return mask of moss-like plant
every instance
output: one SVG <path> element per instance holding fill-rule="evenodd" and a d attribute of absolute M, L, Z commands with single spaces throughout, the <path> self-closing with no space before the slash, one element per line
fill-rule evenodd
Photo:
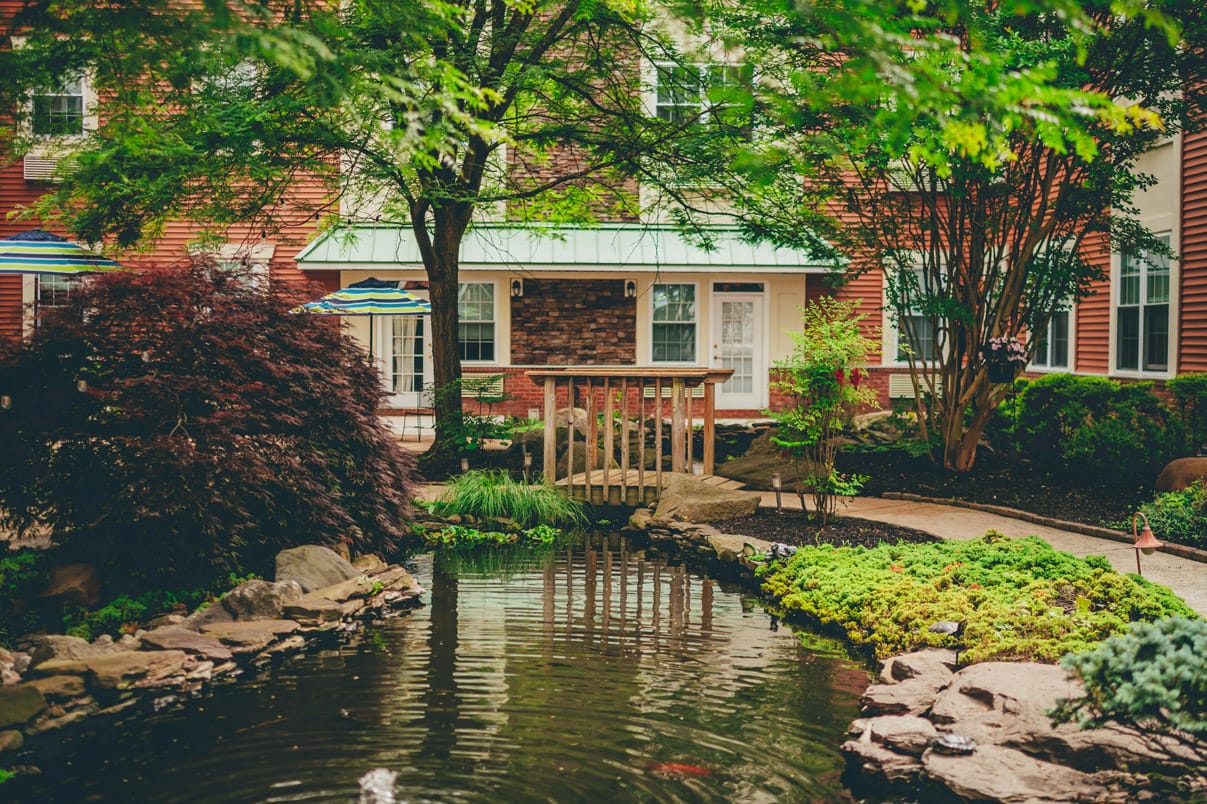
<path fill-rule="evenodd" d="M 578 526 L 587 522 L 582 503 L 548 486 L 526 484 L 512 478 L 505 470 L 473 470 L 452 480 L 443 495 L 430 508 L 437 516 L 470 515 L 485 519 L 510 519 L 522 527 L 531 527 L 541 524 L 560 526 Z"/>
<path fill-rule="evenodd" d="M 886 544 L 873 548 L 819 546 L 802 548 L 790 559 L 763 569 L 763 586 L 787 611 L 841 630 L 854 644 L 865 646 L 880 658 L 922 646 L 952 646 L 951 637 L 928 632 L 929 625 L 944 620 L 965 621 L 960 654 L 969 661 L 1012 658 L 1053 662 L 1070 652 L 1087 650 L 1126 630 L 1132 621 L 1150 621 L 1169 616 L 1197 616 L 1167 588 L 1134 576 L 1115 573 L 1103 557 L 1076 558 L 1035 537 L 1014 540 L 992 532 L 977 540 L 920 544 Z"/>

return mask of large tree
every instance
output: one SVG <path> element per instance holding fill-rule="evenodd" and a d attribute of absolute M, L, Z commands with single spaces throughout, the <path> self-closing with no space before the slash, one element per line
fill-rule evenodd
<path fill-rule="evenodd" d="M 334 225 L 369 220 L 408 226 L 424 260 L 432 304 L 433 379 L 438 388 L 454 387 L 461 374 L 457 315 L 460 244 L 476 215 L 505 203 L 511 219 L 566 221 L 603 215 L 636 219 L 637 185 L 624 185 L 639 156 L 654 153 L 679 124 L 649 116 L 642 103 L 640 59 L 674 59 L 671 48 L 648 22 L 649 11 L 644 2 L 436 2 L 209 2 L 199 5 L 137 0 L 68 6 L 30 1 L 15 23 L 28 34 L 23 46 L 5 55 L 19 88 L 50 84 L 67 71 L 87 70 L 98 91 L 100 125 L 40 210 L 60 214 L 78 235 L 92 241 L 114 236 L 121 245 L 152 239 L 164 221 L 178 216 L 205 222 L 215 230 L 228 223 L 254 222 L 269 230 L 292 218 L 307 203 Z M 437 456 L 451 457 L 460 409 L 459 394 L 437 393 Z M 324 182 L 329 193 L 320 202 L 290 195 L 300 179 Z"/>
<path fill-rule="evenodd" d="M 751 232 L 788 244 L 822 236 L 846 258 L 842 279 L 884 269 L 889 317 L 897 324 L 916 388 L 919 420 L 936 460 L 957 471 L 971 468 L 984 426 L 1010 386 L 991 381 L 983 348 L 993 339 L 1023 339 L 1032 353 L 1053 316 L 1087 294 L 1104 273 L 1094 249 L 1168 256 L 1170 251 L 1138 222 L 1132 196 L 1154 180 L 1137 169 L 1140 155 L 1193 122 L 1202 112 L 1204 20 L 1197 2 L 1180 0 L 1131 6 L 1088 0 L 1079 4 L 1077 22 L 1029 4 L 971 3 L 927 19 L 888 3 L 866 33 L 883 43 L 871 60 L 851 50 L 849 41 L 833 35 L 835 3 L 819 2 L 813 14 L 800 15 L 778 2 L 724 8 L 717 17 L 762 68 L 767 82 L 751 98 L 762 114 L 762 134 L 752 145 L 705 153 L 699 171 L 725 176 L 717 159 L 737 168 L 720 191 L 733 195 Z"/>

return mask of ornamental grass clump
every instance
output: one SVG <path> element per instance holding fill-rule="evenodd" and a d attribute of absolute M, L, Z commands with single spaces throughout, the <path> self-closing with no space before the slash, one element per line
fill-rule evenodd
<path fill-rule="evenodd" d="M 437 516 L 467 515 L 490 520 L 510 519 L 522 527 L 531 527 L 541 524 L 564 526 L 579 526 L 587 523 L 582 503 L 548 486 L 528 484 L 515 480 L 504 470 L 473 470 L 453 479 L 442 496 L 430 508 Z"/>
<path fill-rule="evenodd" d="M 1150 621 L 1169 616 L 1197 616 L 1167 588 L 1135 576 L 1115 574 L 1105 559 L 1096 555 L 1081 559 L 1055 549 L 1037 537 L 1011 539 L 991 531 L 980 539 L 922 544 L 883 544 L 874 548 L 821 546 L 803 547 L 786 562 L 763 568 L 763 589 L 777 598 L 787 612 L 841 630 L 852 643 L 866 647 L 879 659 L 923 646 L 952 647 L 951 637 L 927 631 L 935 621 L 965 621 L 960 656 L 971 662 L 993 659 L 1016 659 L 1054 662 L 1067 653 L 1090 649 L 1111 636 L 1124 632 L 1132 621 Z"/>

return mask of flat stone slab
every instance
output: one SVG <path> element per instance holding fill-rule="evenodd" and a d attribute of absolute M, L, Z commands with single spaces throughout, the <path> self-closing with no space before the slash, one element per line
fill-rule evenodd
<path fill-rule="evenodd" d="M 98 656 L 85 660 L 89 670 L 87 677 L 90 690 L 111 691 L 129 689 L 141 682 L 153 682 L 180 672 L 188 655 L 184 651 L 172 650 L 155 651 L 135 651 Z"/>
<path fill-rule="evenodd" d="M 1110 793 L 1093 776 L 1076 770 L 1045 762 L 1018 751 L 994 745 L 981 745 L 970 755 L 944 755 L 929 749 L 922 757 L 922 764 L 928 774 L 963 799 L 973 801 L 993 801 L 1022 804 L 1037 802 L 1106 801 Z"/>
<path fill-rule="evenodd" d="M 166 626 L 146 633 L 142 637 L 143 642 L 162 650 L 182 650 L 186 652 L 199 655 L 211 660 L 224 661 L 232 658 L 232 652 L 217 639 L 177 626 Z"/>
<path fill-rule="evenodd" d="M 296 621 L 276 619 L 214 623 L 203 627 L 202 633 L 214 637 L 230 648 L 236 654 L 258 652 L 281 636 L 293 633 L 301 627 Z"/>
<path fill-rule="evenodd" d="M 344 609 L 340 603 L 315 595 L 307 595 L 300 601 L 286 605 L 284 611 L 285 616 L 305 626 L 317 626 L 327 623 L 338 622 L 343 619 Z"/>
<path fill-rule="evenodd" d="M 57 675 L 31 680 L 30 684 L 37 688 L 45 697 L 51 700 L 63 700 L 72 698 L 85 694 L 86 690 L 85 682 L 81 675 Z"/>

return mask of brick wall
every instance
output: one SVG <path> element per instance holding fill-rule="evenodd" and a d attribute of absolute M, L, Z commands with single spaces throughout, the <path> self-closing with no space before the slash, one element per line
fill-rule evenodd
<path fill-rule="evenodd" d="M 525 279 L 523 296 L 511 300 L 511 362 L 520 365 L 629 365 L 636 363 L 636 299 L 624 297 L 623 280 L 615 279 L 589 280 L 547 280 Z"/>

